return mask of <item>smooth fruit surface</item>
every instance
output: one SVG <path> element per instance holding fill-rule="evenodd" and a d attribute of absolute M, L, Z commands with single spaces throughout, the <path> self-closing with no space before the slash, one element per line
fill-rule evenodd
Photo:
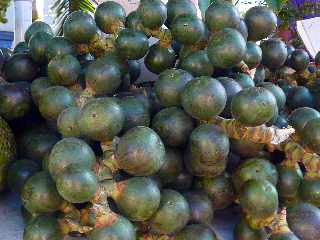
<path fill-rule="evenodd" d="M 287 49 L 285 43 L 283 42 L 279 39 L 269 39 L 264 41 L 260 43 L 260 45 L 262 52 L 262 63 L 266 66 L 271 69 L 276 69 L 281 67 L 285 62 L 287 58 Z"/>

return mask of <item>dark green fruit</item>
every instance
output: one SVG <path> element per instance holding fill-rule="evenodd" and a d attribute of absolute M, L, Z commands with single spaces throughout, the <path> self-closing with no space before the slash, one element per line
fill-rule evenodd
<path fill-rule="evenodd" d="M 22 53 L 27 53 L 29 52 L 28 43 L 24 42 L 21 42 L 19 43 L 15 46 L 13 50 L 13 54 Z"/>
<path fill-rule="evenodd" d="M 73 95 L 71 91 L 64 87 L 60 86 L 55 86 L 45 89 L 43 92 L 40 96 L 39 101 L 39 110 L 42 116 L 47 119 L 50 120 L 56 120 L 61 112 L 65 109 L 67 108 L 75 105 L 75 100 Z"/>
<path fill-rule="evenodd" d="M 262 42 L 261 42 L 260 46 L 262 51 L 262 63 L 266 66 L 271 69 L 276 69 L 281 67 L 285 62 L 287 58 L 287 49 L 285 43 L 283 42 L 279 39 L 269 39 Z"/>
<path fill-rule="evenodd" d="M 182 230 L 182 231 L 178 233 L 175 237 L 176 240 L 216 240 L 215 234 L 209 228 L 204 225 L 198 224 L 192 224 L 194 225 L 189 225 Z"/>
<path fill-rule="evenodd" d="M 306 107 L 300 107 L 302 108 L 298 108 L 291 112 L 291 113 L 288 118 L 289 122 L 290 125 L 295 128 L 296 132 L 300 135 L 302 135 L 304 127 L 308 122 L 309 121 L 313 119 L 320 118 L 320 113 L 316 110 L 312 108 Z"/>
<path fill-rule="evenodd" d="M 276 99 L 272 93 L 268 90 L 264 88 L 258 87 L 252 87 L 250 88 L 244 89 L 235 95 L 232 100 L 231 107 L 232 116 L 238 121 L 242 124 L 246 126 L 252 126 L 250 127 L 258 126 L 267 122 L 272 119 L 277 109 L 277 104 Z"/>
<path fill-rule="evenodd" d="M 257 67 L 256 70 L 254 77 L 254 79 L 253 79 L 255 83 L 259 83 L 263 82 L 266 78 L 266 74 L 265 67 L 261 65 Z"/>
<path fill-rule="evenodd" d="M 186 57 L 180 60 L 179 65 L 180 68 L 185 70 L 189 72 L 191 74 L 196 77 L 203 76 L 209 76 L 213 75 L 214 69 L 209 59 L 206 51 L 205 50 L 201 50 L 190 54 Z"/>
<path fill-rule="evenodd" d="M 264 144 L 256 143 L 253 142 L 248 140 L 245 140 L 231 139 L 231 151 L 236 154 L 242 158 L 249 158 L 258 156 L 263 149 L 264 148 Z"/>
<path fill-rule="evenodd" d="M 38 105 L 40 97 L 44 90 L 52 86 L 48 78 L 46 77 L 38 77 L 40 78 L 36 78 L 31 84 L 31 95 L 34 102 L 34 103 Z"/>
<path fill-rule="evenodd" d="M 270 82 L 262 82 L 264 83 L 260 83 L 258 86 L 262 87 L 270 91 L 275 97 L 277 102 L 278 108 L 280 110 L 282 110 L 284 108 L 286 101 L 286 96 L 282 89 L 278 86 Z"/>
<path fill-rule="evenodd" d="M 167 11 L 166 7 L 162 1 L 160 0 L 141 0 L 137 11 L 141 19 L 143 26 L 150 29 L 156 29 L 161 27 L 165 22 L 167 18 Z"/>
<path fill-rule="evenodd" d="M 31 38 L 35 33 L 39 32 L 43 32 L 53 36 L 54 35 L 51 27 L 46 23 L 39 21 L 35 21 L 30 25 L 26 31 L 24 37 L 26 45 L 27 43 L 28 45 Z"/>
<path fill-rule="evenodd" d="M 231 180 L 230 178 L 222 174 L 222 175 L 215 177 L 206 177 L 196 178 L 194 182 L 194 188 L 198 190 L 203 191 L 208 195 L 211 200 L 213 208 L 216 209 L 224 209 L 230 205 L 231 205 L 235 198 L 235 195 Z"/>
<path fill-rule="evenodd" d="M 266 38 L 277 29 L 277 17 L 273 11 L 267 7 L 263 6 L 255 6 L 250 9 L 246 12 L 244 20 L 248 28 L 248 40 L 253 41 L 257 41 L 262 40 Z"/>
<path fill-rule="evenodd" d="M 62 85 L 67 86 L 74 85 L 77 81 L 80 74 L 81 67 L 79 62 L 74 56 L 70 55 L 59 55 L 54 58 L 49 62 L 48 67 L 48 77 L 52 85 Z"/>
<path fill-rule="evenodd" d="M 190 211 L 190 216 L 189 223 L 190 223 L 197 224 L 195 223 L 204 224 L 211 224 L 211 223 L 213 219 L 214 212 L 213 207 L 211 201 L 206 193 L 198 191 L 190 191 L 183 194 L 187 201 L 189 205 Z"/>
<path fill-rule="evenodd" d="M 49 61 L 55 57 L 59 55 L 75 55 L 75 51 L 74 47 L 71 42 L 69 42 L 66 38 L 58 36 L 49 40 L 47 47 L 47 58 Z"/>
<path fill-rule="evenodd" d="M 183 91 L 181 95 L 182 105 L 185 111 L 193 117 L 202 120 L 209 120 L 214 117 L 218 115 L 222 112 L 225 107 L 227 101 L 227 97 L 226 92 L 222 84 L 217 80 L 210 77 L 198 77 L 188 83 Z"/>
<path fill-rule="evenodd" d="M 93 99 L 87 102 L 81 110 L 78 125 L 79 123 L 80 130 L 83 135 L 93 140 L 100 141 L 109 141 L 113 139 L 122 129 L 125 117 L 119 103 L 115 99 L 106 97 L 107 98 L 101 98 Z"/>
<path fill-rule="evenodd" d="M 65 37 L 69 40 L 74 43 L 81 44 L 88 44 L 95 36 L 97 32 L 97 28 L 96 24 L 94 20 L 89 13 L 88 13 L 81 11 L 75 11 L 70 14 L 66 19 L 63 25 L 63 32 Z"/>
<path fill-rule="evenodd" d="M 76 107 L 69 107 L 64 110 L 60 113 L 58 118 L 57 121 L 57 127 L 60 134 L 64 137 L 80 137 L 81 135 L 80 129 L 78 123 L 78 122 L 80 115 L 80 108 Z"/>
<path fill-rule="evenodd" d="M 298 238 L 305 240 L 312 240 L 317 239 L 320 234 L 320 227 L 319 229 L 320 221 L 320 209 L 310 204 L 306 203 L 298 203 L 298 204 L 292 207 L 288 208 L 287 213 L 287 219 L 289 227 Z"/>
<path fill-rule="evenodd" d="M 94 152 L 88 144 L 82 140 L 75 138 L 65 138 L 55 144 L 51 151 L 49 158 L 49 166 L 48 166 L 51 176 L 55 179 L 68 168 L 79 169 L 91 169 L 96 160 Z"/>
<path fill-rule="evenodd" d="M 310 62 L 310 58 L 308 54 L 305 50 L 301 49 L 296 49 L 298 50 L 293 51 L 290 58 L 290 67 L 299 72 L 305 70 L 308 66 Z"/>
<path fill-rule="evenodd" d="M 185 87 L 187 83 L 193 79 L 192 75 L 191 75 L 187 72 L 183 70 L 177 69 L 168 69 L 161 73 L 155 83 L 154 89 L 155 93 L 161 104 L 162 105 L 166 107 L 175 106 L 180 106 L 181 104 L 181 98 L 180 100 L 181 93 Z"/>
<path fill-rule="evenodd" d="M 30 111 L 32 102 L 30 94 L 21 87 L 16 85 L 17 84 L 3 84 L 5 85 L 0 85 L 0 115 L 6 119 L 7 120 L 11 120 L 23 117 L 24 116 Z"/>
<path fill-rule="evenodd" d="M 125 24 L 126 28 L 130 29 L 139 30 L 143 32 L 146 30 L 143 28 L 142 21 L 138 12 L 137 11 L 133 11 L 127 16 L 126 21 L 126 23 Z"/>
<path fill-rule="evenodd" d="M 299 240 L 299 238 L 291 232 L 288 232 L 284 233 L 279 233 L 273 234 L 270 236 L 270 240 Z"/>
<path fill-rule="evenodd" d="M 192 118 L 188 115 L 181 109 L 176 107 L 172 107 L 170 108 L 166 108 L 157 113 L 154 117 L 152 121 L 152 127 L 159 135 L 166 146 L 176 147 L 183 146 L 186 144 L 192 131 L 194 128 L 194 122 Z"/>
<path fill-rule="evenodd" d="M 144 177 L 134 177 L 124 181 L 116 183 L 112 181 L 112 179 L 110 183 L 104 182 L 110 186 L 104 185 L 110 193 L 111 198 L 113 198 L 117 206 L 121 213 L 129 219 L 133 221 L 145 221 L 149 219 L 154 215 L 158 208 L 160 204 L 160 200 L 161 196 L 160 191 L 156 182 L 150 178 Z"/>
<path fill-rule="evenodd" d="M 312 204 L 317 207 L 320 207 L 320 180 L 316 178 L 315 179 L 311 179 L 305 178 L 301 183 L 299 191 L 299 195 L 300 197 L 304 202 Z"/>
<path fill-rule="evenodd" d="M 20 211 L 23 221 L 24 224 L 26 225 L 38 217 L 41 214 L 37 214 L 33 213 L 33 214 L 29 212 L 22 206 L 21 205 Z"/>
<path fill-rule="evenodd" d="M 309 120 L 303 129 L 302 137 L 306 145 L 312 150 L 316 153 L 320 154 L 320 118 L 316 118 L 316 119 Z"/>
<path fill-rule="evenodd" d="M 60 240 L 64 237 L 60 229 L 60 226 L 56 218 L 50 216 L 44 215 L 42 215 L 35 218 L 35 219 L 28 223 L 24 230 L 23 236 L 23 240 Z"/>
<path fill-rule="evenodd" d="M 247 40 L 248 36 L 248 29 L 246 24 L 244 20 L 242 19 L 241 18 L 240 23 L 238 29 L 238 30 L 242 35 L 245 40 Z"/>
<path fill-rule="evenodd" d="M 4 68 L 4 72 L 7 81 L 11 82 L 26 81 L 30 82 L 36 77 L 38 70 L 38 68 L 34 61 L 30 58 L 28 54 L 22 53 L 18 53 L 20 54 L 15 54 L 10 57 L 6 63 Z"/>
<path fill-rule="evenodd" d="M 237 192 L 240 193 L 243 186 L 247 181 L 252 180 L 267 180 L 274 185 L 276 185 L 278 180 L 278 173 L 276 168 L 272 163 L 265 159 L 261 158 L 250 158 L 252 159 L 247 159 L 245 162 L 241 163 L 233 174 L 232 177 L 233 184 Z"/>
<path fill-rule="evenodd" d="M 155 173 L 161 168 L 165 161 L 165 148 L 159 136 L 151 129 L 147 127 L 141 126 L 131 128 L 131 129 L 124 134 L 121 138 L 116 150 L 116 156 L 117 166 L 121 169 L 132 175 L 137 176 L 147 176 L 151 175 Z"/>
<path fill-rule="evenodd" d="M 126 14 L 125 10 L 121 5 L 116 2 L 112 1 L 108 1 L 110 2 L 104 2 L 99 5 L 98 6 L 95 12 L 94 18 L 97 25 L 104 33 L 109 33 L 109 34 L 117 32 L 120 28 L 121 27 L 123 27 L 126 20 Z"/>
<path fill-rule="evenodd" d="M 122 130 L 125 132 L 130 129 L 137 126 L 144 126 L 148 127 L 150 123 L 150 114 L 148 110 L 143 104 L 143 103 L 136 98 L 132 96 L 131 96 L 121 99 L 120 105 L 122 110 L 124 114 L 124 118 L 125 118 Z"/>
<path fill-rule="evenodd" d="M 171 190 L 163 190 L 161 193 L 161 198 L 160 207 L 150 220 L 149 225 L 152 232 L 159 234 L 171 234 L 176 233 L 183 229 L 189 221 L 190 213 L 190 209 L 188 203 L 184 197 L 179 193 L 175 191 Z"/>
<path fill-rule="evenodd" d="M 205 21 L 208 28 L 211 32 L 216 32 L 221 30 L 225 28 L 231 28 L 238 29 L 240 24 L 240 15 L 238 10 L 233 4 L 226 1 L 217 1 L 213 3 L 207 8 L 207 9 L 205 13 Z"/>
<path fill-rule="evenodd" d="M 262 51 L 260 47 L 254 42 L 250 42 L 250 41 L 246 43 L 247 48 L 246 53 L 244 57 L 244 61 L 250 69 L 256 68 L 260 63 L 262 59 Z"/>
<path fill-rule="evenodd" d="M 34 34 L 33 35 L 29 42 L 29 46 L 30 54 L 32 58 L 36 63 L 41 64 L 45 64 L 47 61 L 47 49 L 48 43 L 53 36 L 52 35 L 45 32 L 38 32 Z"/>
<path fill-rule="evenodd" d="M 115 46 L 121 55 L 127 59 L 133 60 L 137 60 L 140 59 L 145 56 L 148 50 L 149 46 L 149 44 L 147 36 L 143 33 L 142 32 L 130 29 L 123 29 L 119 34 L 115 42 Z"/>
<path fill-rule="evenodd" d="M 122 81 L 121 78 L 121 72 L 119 68 L 116 63 L 110 63 L 109 58 L 102 58 L 95 61 L 88 66 L 85 73 L 85 79 L 88 87 L 90 87 L 97 95 L 110 94 L 114 94 L 119 87 Z"/>
<path fill-rule="evenodd" d="M 234 229 L 233 236 L 234 236 L 234 240 L 267 240 L 267 234 L 265 230 L 263 229 L 254 229 L 249 226 L 245 221 L 243 218 L 239 223 L 237 223 Z"/>
<path fill-rule="evenodd" d="M 160 178 L 162 184 L 165 185 L 172 183 L 179 177 L 180 173 L 182 173 L 183 169 L 183 156 L 182 152 L 178 149 L 174 148 L 166 148 L 165 162 L 157 173 L 156 175 Z"/>
<path fill-rule="evenodd" d="M 315 57 L 315 62 L 316 64 L 320 64 L 320 52 L 318 52 Z"/>
<path fill-rule="evenodd" d="M 129 68 L 130 82 L 133 83 L 137 80 L 139 79 L 141 72 L 141 63 L 139 61 L 135 60 L 129 60 L 128 62 Z"/>
<path fill-rule="evenodd" d="M 248 180 L 243 186 L 239 196 L 240 200 L 240 204 L 250 227 L 255 229 L 263 227 L 269 225 L 272 220 L 277 212 L 278 208 L 278 194 L 276 189 L 273 184 L 266 180 Z"/>
<path fill-rule="evenodd" d="M 172 48 L 167 48 L 163 47 L 158 44 L 153 44 L 149 49 L 149 51 L 145 58 L 144 62 L 148 70 L 152 72 L 153 73 L 158 74 L 165 70 L 170 68 L 174 66 L 176 59 L 175 53 Z"/>
<path fill-rule="evenodd" d="M 167 22 L 169 27 L 170 25 L 176 17 L 183 15 L 189 15 L 196 16 L 197 14 L 197 9 L 193 2 L 189 0 L 169 0 L 166 6 L 167 8 Z"/>
<path fill-rule="evenodd" d="M 187 168 L 190 173 L 195 176 L 208 176 L 212 177 L 220 175 L 226 168 L 227 158 L 229 151 L 229 140 L 226 134 L 218 126 L 209 124 L 204 124 L 196 128 L 191 134 L 186 152 L 184 161 Z"/>
<path fill-rule="evenodd" d="M 55 212 L 61 208 L 64 201 L 60 196 L 56 188 L 54 181 L 50 177 L 49 173 L 43 171 L 35 174 L 28 179 L 24 185 L 21 192 L 21 199 L 24 207 L 31 213 L 40 213 L 38 214 Z"/>
<path fill-rule="evenodd" d="M 209 40 L 207 50 L 209 58 L 214 67 L 223 68 L 229 68 L 233 67 L 241 62 L 244 58 L 246 51 L 246 42 L 241 34 L 237 30 L 229 28 L 225 28 L 214 34 Z"/>
<path fill-rule="evenodd" d="M 240 85 L 243 89 L 253 87 L 255 86 L 255 82 L 253 80 L 250 75 L 243 73 L 238 73 L 235 75 L 235 79 Z"/>
<path fill-rule="evenodd" d="M 56 179 L 56 183 L 57 189 L 59 193 L 63 198 L 69 202 L 74 203 L 83 203 L 87 202 L 95 196 L 98 186 L 96 175 L 92 171 L 80 168 L 77 167 L 69 168 L 60 173 Z"/>
<path fill-rule="evenodd" d="M 236 81 L 231 78 L 225 77 L 220 77 L 216 79 L 222 84 L 225 89 L 227 97 L 227 100 L 226 105 L 222 113 L 221 114 L 222 116 L 227 118 L 231 118 L 231 103 L 233 96 L 234 96 L 239 92 L 243 89 L 242 88 L 240 84 Z"/>
<path fill-rule="evenodd" d="M 8 169 L 7 176 L 7 182 L 9 187 L 11 191 L 16 193 L 20 193 L 23 187 L 23 186 L 28 179 L 30 177 L 40 170 L 40 169 L 39 165 L 35 162 L 31 160 L 27 159 L 19 159 L 10 165 Z"/>
<path fill-rule="evenodd" d="M 201 19 L 200 20 L 197 16 L 191 15 L 181 15 L 177 17 L 173 20 L 173 21 L 170 28 L 173 38 L 178 42 L 185 45 L 191 45 L 196 43 L 204 37 L 205 33 L 205 26 Z"/>
<path fill-rule="evenodd" d="M 88 234 L 88 240 L 136 240 L 136 234 L 135 229 L 131 222 L 129 221 L 125 218 L 121 216 L 119 216 L 119 217 L 111 226 L 100 228 L 96 228 Z"/>
<path fill-rule="evenodd" d="M 279 128 L 287 128 L 289 124 L 288 123 L 287 118 L 284 116 L 282 116 L 279 114 L 275 122 L 274 121 L 274 125 L 278 127 Z"/>
<path fill-rule="evenodd" d="M 289 108 L 293 110 L 297 108 L 304 107 L 308 107 L 313 108 L 315 104 L 315 100 L 314 97 L 309 89 L 303 86 L 297 86 L 290 89 L 289 90 L 287 96 L 287 104 L 289 107 Z"/>

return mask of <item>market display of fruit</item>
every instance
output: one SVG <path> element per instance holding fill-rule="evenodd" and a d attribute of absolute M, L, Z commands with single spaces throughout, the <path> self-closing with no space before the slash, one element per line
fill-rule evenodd
<path fill-rule="evenodd" d="M 230 207 L 235 209 L 238 221 L 233 232 L 234 240 L 318 240 L 320 236 L 320 78 L 319 54 L 314 63 L 305 50 L 286 45 L 281 39 L 274 37 L 277 26 L 277 15 L 265 6 L 257 6 L 248 10 L 242 18 L 234 4 L 220 0 L 210 4 L 202 20 L 197 15 L 196 8 L 191 0 L 169 0 L 166 5 L 160 0 L 141 0 L 138 9 L 127 16 L 123 7 L 112 0 L 98 6 L 94 15 L 80 11 L 72 12 L 63 23 L 63 36 L 55 36 L 50 26 L 40 21 L 33 23 L 26 32 L 24 41 L 12 51 L 0 49 L 0 190 L 7 188 L 20 195 L 25 226 L 23 240 L 59 240 L 70 239 L 112 240 L 218 240 L 211 223 L 217 217 L 215 213 Z M 140 68 L 143 63 L 148 70 L 158 76 L 155 81 L 145 80 Z M 153 45 L 149 44 L 150 36 L 159 39 Z"/>

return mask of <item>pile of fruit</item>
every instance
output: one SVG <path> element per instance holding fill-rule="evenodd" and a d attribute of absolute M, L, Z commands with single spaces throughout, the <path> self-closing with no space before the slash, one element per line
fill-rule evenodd
<path fill-rule="evenodd" d="M 190 0 L 171 0 L 165 5 L 159 0 L 142 0 L 137 10 L 127 16 L 121 5 L 111 1 L 103 3 L 97 7 L 94 17 L 85 12 L 77 11 L 69 15 L 63 25 L 63 36 L 54 36 L 51 27 L 42 22 L 34 22 L 25 33 L 25 41 L 17 45 L 13 52 L 7 49 L 0 50 L 0 186 L 19 194 L 22 202 L 22 213 L 25 223 L 23 240 L 61 240 L 71 236 L 75 239 L 104 240 L 167 240 L 217 240 L 211 225 L 216 211 L 232 206 L 238 210 L 240 221 L 234 229 L 234 240 L 317 240 L 320 235 L 320 119 L 319 69 L 320 54 L 312 64 L 306 51 L 289 46 L 280 40 L 272 37 L 277 27 L 277 17 L 271 10 L 263 6 L 254 7 L 247 11 L 243 19 L 231 3 L 218 0 L 207 8 L 203 21 L 196 16 L 196 8 Z M 155 82 L 141 80 L 140 73 L 142 60 L 148 70 L 159 75 Z M 150 36 L 159 41 L 149 47 Z"/>

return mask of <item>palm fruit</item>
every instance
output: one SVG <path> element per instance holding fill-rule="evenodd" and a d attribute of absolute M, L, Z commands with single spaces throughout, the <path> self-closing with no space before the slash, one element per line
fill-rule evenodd
<path fill-rule="evenodd" d="M 24 38 L 26 44 L 29 44 L 29 42 L 32 37 L 35 33 L 41 32 L 46 33 L 52 36 L 53 36 L 53 31 L 51 27 L 46 23 L 39 21 L 35 21 L 29 26 L 25 33 Z"/>
<path fill-rule="evenodd" d="M 256 68 L 260 63 L 262 59 L 262 51 L 260 47 L 254 42 L 249 41 L 246 45 L 247 46 L 246 53 L 244 57 L 244 61 L 250 69 Z"/>
<path fill-rule="evenodd" d="M 48 41 L 47 50 L 46 52 L 48 61 L 59 55 L 75 55 L 75 51 L 74 47 L 70 41 L 69 42 L 66 38 L 59 36 L 57 36 L 52 38 Z"/>
<path fill-rule="evenodd" d="M 167 10 L 165 4 L 160 0 L 142 0 L 139 5 L 137 11 L 144 27 L 151 29 L 157 29 L 161 27 L 165 22 L 167 18 Z"/>
<path fill-rule="evenodd" d="M 239 156 L 239 157 L 244 158 L 251 158 L 259 156 L 263 150 L 265 144 L 255 143 L 249 140 L 244 140 L 232 139 L 230 140 L 231 146 L 231 151 Z"/>
<path fill-rule="evenodd" d="M 189 225 L 182 230 L 182 231 L 178 233 L 175 237 L 176 240 L 216 240 L 215 234 L 211 231 L 211 229 L 204 225 L 200 224 L 191 224 L 193 225 Z"/>
<path fill-rule="evenodd" d="M 167 20 L 166 24 L 169 28 L 174 19 L 175 19 L 180 16 L 185 15 L 191 15 L 196 16 L 197 14 L 197 9 L 193 2 L 189 0 L 169 0 L 166 6 L 167 8 Z"/>
<path fill-rule="evenodd" d="M 253 87 L 255 86 L 255 82 L 253 80 L 250 75 L 243 73 L 238 73 L 235 75 L 235 79 L 240 85 L 243 89 Z"/>
<path fill-rule="evenodd" d="M 17 44 L 14 48 L 12 53 L 14 54 L 21 53 L 27 53 L 29 52 L 28 43 L 24 42 L 21 42 Z"/>
<path fill-rule="evenodd" d="M 278 86 L 275 84 L 268 82 L 264 82 L 257 85 L 260 87 L 262 87 L 270 91 L 275 96 L 277 103 L 279 111 L 280 109 L 281 111 L 284 107 L 286 102 L 286 96 L 282 89 Z"/>
<path fill-rule="evenodd" d="M 320 140 L 318 134 L 320 134 L 320 121 L 319 117 L 308 121 L 303 129 L 302 137 L 306 145 L 313 151 L 318 154 L 320 153 Z"/>
<path fill-rule="evenodd" d="M 50 88 L 48 87 L 52 86 L 52 85 L 47 77 L 38 77 L 40 78 L 36 78 L 31 84 L 31 95 L 34 103 L 37 105 L 39 104 L 39 100 L 41 95 L 45 89 Z"/>
<path fill-rule="evenodd" d="M 297 49 L 291 53 L 290 60 L 290 67 L 294 69 L 295 71 L 300 72 L 306 69 L 308 66 L 310 62 L 310 58 L 308 54 L 305 50 L 301 49 Z"/>
<path fill-rule="evenodd" d="M 285 62 L 287 58 L 287 49 L 285 43 L 280 40 L 281 39 L 274 39 L 272 38 L 261 42 L 260 46 L 262 51 L 262 63 L 266 66 L 271 69 L 277 69 L 281 67 Z"/>
<path fill-rule="evenodd" d="M 309 89 L 303 86 L 298 86 L 290 88 L 287 94 L 287 104 L 289 108 L 293 110 L 300 107 L 308 107 L 313 108 L 315 105 L 315 100 L 314 96 Z"/>
<path fill-rule="evenodd" d="M 270 236 L 270 240 L 299 240 L 299 238 L 291 232 L 288 232 L 284 233 L 279 233 L 273 234 Z"/>
<path fill-rule="evenodd" d="M 256 69 L 256 71 L 253 78 L 254 82 L 255 83 L 259 83 L 264 82 L 266 75 L 265 67 L 261 65 L 259 65 Z"/>
<path fill-rule="evenodd" d="M 242 220 L 238 223 L 236 225 L 233 232 L 234 240 L 265 240 L 269 239 L 266 237 L 268 236 L 265 230 L 263 229 L 254 229 L 249 226 L 244 219 L 240 219 Z"/>
<path fill-rule="evenodd" d="M 38 64 L 46 64 L 47 62 L 47 49 L 48 43 L 53 36 L 52 35 L 45 32 L 38 32 L 34 34 L 33 34 L 29 42 L 29 48 L 30 54 L 33 60 Z"/>
<path fill-rule="evenodd" d="M 57 127 L 60 134 L 64 137 L 79 137 L 81 136 L 81 132 L 79 127 L 78 122 L 80 115 L 80 108 L 76 107 L 71 107 L 64 109 L 59 115 L 57 121 Z"/>
<path fill-rule="evenodd" d="M 303 179 L 300 185 L 299 191 L 299 195 L 302 201 L 308 203 L 312 204 L 317 207 L 320 207 L 320 182 L 319 178 L 307 178 Z"/>
<path fill-rule="evenodd" d="M 136 11 L 132 11 L 126 18 L 126 20 L 125 24 L 126 28 L 135 30 L 139 30 L 143 32 L 145 32 L 145 30 L 142 24 L 142 21 L 139 14 L 137 10 L 134 10 Z"/>

